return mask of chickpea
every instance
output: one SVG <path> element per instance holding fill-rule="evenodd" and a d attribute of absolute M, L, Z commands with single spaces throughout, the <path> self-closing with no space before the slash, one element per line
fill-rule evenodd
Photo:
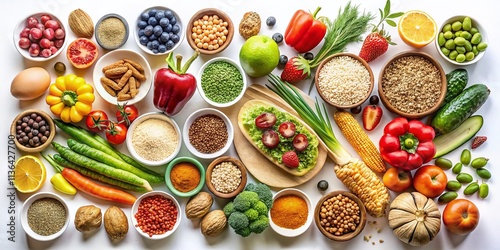
<path fill-rule="evenodd" d="M 212 50 L 217 49 L 224 44 L 227 39 L 227 35 L 229 34 L 227 27 L 228 23 L 216 15 L 205 15 L 197 20 L 193 21 L 192 34 L 192 38 L 198 48 L 202 48 Z"/>
<path fill-rule="evenodd" d="M 333 234 L 338 236 L 354 231 L 360 223 L 360 213 L 359 206 L 353 201 L 347 197 L 344 197 L 343 195 L 339 195 L 329 199 L 322 203 L 320 216 L 321 220 L 321 226 L 327 231 Z"/>

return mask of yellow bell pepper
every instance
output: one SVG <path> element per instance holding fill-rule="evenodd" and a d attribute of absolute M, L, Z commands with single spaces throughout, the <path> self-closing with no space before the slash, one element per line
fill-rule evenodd
<path fill-rule="evenodd" d="M 64 76 L 61 76 L 56 79 L 55 83 L 51 84 L 49 88 L 49 94 L 46 98 L 46 102 L 49 106 L 53 114 L 61 118 L 61 120 L 67 123 L 71 122 L 76 123 L 82 120 L 92 109 L 92 105 L 95 99 L 93 86 L 86 83 L 85 79 L 72 74 Z"/>

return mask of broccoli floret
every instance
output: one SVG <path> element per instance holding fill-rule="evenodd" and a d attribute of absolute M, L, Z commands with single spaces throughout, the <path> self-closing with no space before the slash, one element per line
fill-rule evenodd
<path fill-rule="evenodd" d="M 244 227 L 246 228 L 240 228 L 242 229 L 235 230 L 235 233 L 243 237 L 245 237 L 249 236 L 252 232 L 249 227 Z"/>
<path fill-rule="evenodd" d="M 264 215 L 260 215 L 257 220 L 253 221 L 249 224 L 249 228 L 251 232 L 258 234 L 262 233 L 269 225 L 269 221 L 268 217 Z"/>
<path fill-rule="evenodd" d="M 234 207 L 234 203 L 232 202 L 227 203 L 224 207 L 223 210 L 223 211 L 226 217 L 228 217 L 235 211 Z"/>
<path fill-rule="evenodd" d="M 233 200 L 235 210 L 242 212 L 244 212 L 250 208 L 258 201 L 259 201 L 259 197 L 257 193 L 249 191 L 243 191 L 235 197 L 234 202 Z"/>
<path fill-rule="evenodd" d="M 261 201 L 256 202 L 252 208 L 257 211 L 259 215 L 265 215 L 267 216 L 269 210 L 268 209 L 265 203 Z"/>
<path fill-rule="evenodd" d="M 247 217 L 249 220 L 250 221 L 256 220 L 259 216 L 258 210 L 257 212 L 255 209 L 251 208 L 249 209 L 244 212 L 245 216 L 247 216 Z"/>
<path fill-rule="evenodd" d="M 247 217 L 247 216 L 240 212 L 234 211 L 236 212 L 231 213 L 231 214 L 228 219 L 228 224 L 235 230 L 237 230 L 245 228 L 249 226 L 249 221 Z"/>
<path fill-rule="evenodd" d="M 259 197 L 259 199 L 265 203 L 268 209 L 270 209 L 272 205 L 273 199 L 273 195 L 271 189 L 266 185 L 261 183 L 253 184 L 255 183 L 251 183 L 246 186 L 245 190 L 255 192 Z"/>

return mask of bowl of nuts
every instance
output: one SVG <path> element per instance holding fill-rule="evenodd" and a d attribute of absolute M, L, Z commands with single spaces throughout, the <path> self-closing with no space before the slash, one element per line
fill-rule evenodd
<path fill-rule="evenodd" d="M 220 198 L 229 199 L 234 197 L 238 194 L 245 188 L 247 180 L 247 174 L 246 169 L 243 163 L 239 160 L 235 158 L 228 156 L 222 156 L 212 161 L 207 168 L 206 173 L 206 179 L 205 183 L 209 190 L 216 196 Z"/>
<path fill-rule="evenodd" d="M 379 76 L 378 91 L 380 99 L 385 107 L 390 111 L 404 117 L 411 119 L 419 119 L 437 111 L 443 102 L 446 94 L 447 86 L 447 82 L 445 72 L 439 63 L 428 54 L 421 52 L 410 51 L 399 53 L 392 58 L 383 66 Z"/>
<path fill-rule="evenodd" d="M 17 148 L 22 151 L 28 153 L 34 153 L 41 152 L 50 145 L 56 133 L 56 127 L 51 117 L 44 111 L 36 109 L 29 109 L 22 112 L 15 117 L 11 125 L 11 130 L 10 128 L 11 135 L 15 137 L 14 141 Z"/>
<path fill-rule="evenodd" d="M 300 235 L 308 229 L 314 219 L 313 212 L 313 207 L 309 197 L 301 190 L 293 188 L 286 188 L 276 193 L 273 198 L 273 204 L 269 211 L 269 220 L 271 228 L 277 233 L 286 237 L 295 237 Z"/>
<path fill-rule="evenodd" d="M 186 38 L 189 44 L 194 50 L 198 49 L 201 54 L 211 55 L 219 53 L 226 49 L 231 42 L 234 34 L 234 26 L 229 16 L 224 12 L 215 8 L 207 8 L 200 10 L 193 15 L 187 25 Z"/>
<path fill-rule="evenodd" d="M 314 219 L 317 227 L 324 236 L 334 241 L 348 241 L 359 235 L 365 226 L 367 218 L 365 206 L 357 196 L 350 192 L 338 190 L 340 191 L 334 191 L 323 196 L 317 203 L 314 213 Z M 342 220 L 338 220 L 338 217 L 342 217 Z"/>

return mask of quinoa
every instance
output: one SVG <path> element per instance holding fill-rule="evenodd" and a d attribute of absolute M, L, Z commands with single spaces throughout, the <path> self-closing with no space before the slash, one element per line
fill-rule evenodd
<path fill-rule="evenodd" d="M 388 102 L 396 109 L 402 112 L 413 114 L 417 114 L 425 112 L 435 106 L 441 94 L 441 77 L 440 72 L 434 64 L 424 57 L 418 56 L 406 56 L 398 59 L 389 64 L 383 73 L 382 80 L 382 89 Z"/>
<path fill-rule="evenodd" d="M 323 65 L 318 74 L 318 90 L 325 99 L 330 102 L 342 106 L 353 105 L 362 101 L 369 94 L 371 83 L 370 73 L 364 65 L 359 61 L 349 56 L 339 56 L 333 58 Z"/>

